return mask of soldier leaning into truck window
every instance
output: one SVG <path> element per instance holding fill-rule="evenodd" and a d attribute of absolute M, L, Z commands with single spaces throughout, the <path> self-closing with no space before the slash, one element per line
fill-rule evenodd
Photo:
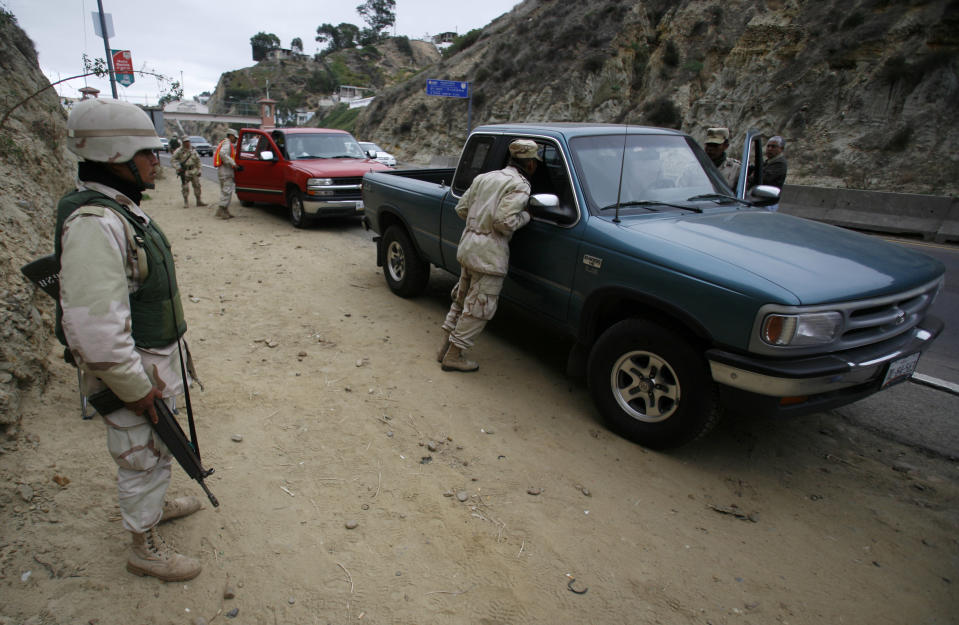
<path fill-rule="evenodd" d="M 197 207 L 208 205 L 201 200 L 201 187 L 200 183 L 201 165 L 199 154 L 192 148 L 189 137 L 184 137 L 182 144 L 173 154 L 171 161 L 181 181 L 181 190 L 185 209 L 189 206 L 189 191 L 192 184 Z"/>
<path fill-rule="evenodd" d="M 509 145 L 510 161 L 504 169 L 478 175 L 456 206 L 456 214 L 467 221 L 457 249 L 457 260 L 461 267 L 460 278 L 451 295 L 453 302 L 442 326 L 444 338 L 436 357 L 444 371 L 475 371 L 480 366 L 474 361 L 466 359 L 463 355 L 496 312 L 498 299 L 509 264 L 509 242 L 513 233 L 530 221 L 527 205 L 530 193 L 530 178 L 535 172 L 540 161 L 537 144 L 531 140 L 515 140 Z"/>
<path fill-rule="evenodd" d="M 224 219 L 230 219 L 236 216 L 229 212 L 229 206 L 235 189 L 234 170 L 239 168 L 235 160 L 236 154 L 236 144 L 239 135 L 234 129 L 228 129 L 226 138 L 220 141 L 214 154 L 214 165 L 217 169 L 218 179 L 221 193 L 217 210 L 215 216 Z"/>
<path fill-rule="evenodd" d="M 724 127 L 708 128 L 704 144 L 704 151 L 723 176 L 729 186 L 734 189 L 740 172 L 741 164 L 739 160 L 727 156 L 727 150 L 729 146 L 729 130 Z"/>
<path fill-rule="evenodd" d="M 149 117 L 136 105 L 109 99 L 88 99 L 75 105 L 68 118 L 68 148 L 80 158 L 77 190 L 65 195 L 58 204 L 54 246 L 60 269 L 60 296 L 57 305 L 56 332 L 82 374 L 82 392 L 88 396 L 109 388 L 125 406 L 101 415 L 106 426 L 107 447 L 117 465 L 117 482 L 122 525 L 133 537 L 126 570 L 138 575 L 150 575 L 168 582 L 194 578 L 202 570 L 199 561 L 176 553 L 158 534 L 157 524 L 198 511 L 202 503 L 194 496 L 165 501 L 171 474 L 171 454 L 147 420 L 157 421 L 154 399 L 161 399 L 170 406 L 183 389 L 178 342 L 185 330 L 180 304 L 169 243 L 157 225 L 139 206 L 144 189 L 152 188 L 159 160 L 154 152 L 161 144 Z"/>

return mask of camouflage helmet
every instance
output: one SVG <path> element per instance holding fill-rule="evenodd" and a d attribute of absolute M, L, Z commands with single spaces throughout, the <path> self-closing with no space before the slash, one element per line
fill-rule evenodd
<path fill-rule="evenodd" d="M 70 151 L 85 160 L 90 161 L 112 163 L 122 163 L 132 160 L 136 153 L 145 149 L 160 149 L 162 144 L 148 115 L 141 109 L 133 104 L 105 98 L 94 98 L 81 101 L 74 106 L 69 116 L 67 124 L 67 146 Z"/>

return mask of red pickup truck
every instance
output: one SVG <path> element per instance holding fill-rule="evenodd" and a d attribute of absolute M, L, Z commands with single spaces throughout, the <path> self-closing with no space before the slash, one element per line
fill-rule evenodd
<path fill-rule="evenodd" d="M 304 228 L 315 218 L 360 215 L 365 210 L 361 194 L 362 178 L 366 172 L 390 169 L 368 157 L 352 135 L 344 130 L 315 128 L 280 128 L 268 130 L 245 128 L 239 132 L 237 163 L 241 166 L 235 173 L 236 193 L 241 203 L 247 206 L 257 203 L 283 205 L 288 208 L 290 221 L 296 228 Z"/>

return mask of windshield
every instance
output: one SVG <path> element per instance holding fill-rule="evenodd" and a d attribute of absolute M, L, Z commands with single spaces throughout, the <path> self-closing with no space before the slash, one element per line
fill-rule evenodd
<path fill-rule="evenodd" d="M 355 158 L 359 159 L 366 158 L 363 150 L 355 139 L 350 134 L 331 134 L 317 133 L 315 134 L 289 134 L 286 138 L 286 149 L 291 160 L 323 158 Z"/>
<path fill-rule="evenodd" d="M 625 143 L 623 134 L 574 138 L 570 144 L 574 165 L 580 178 L 590 211 L 594 213 L 615 208 L 618 202 L 622 212 L 640 213 L 678 208 L 693 207 L 700 199 L 690 202 L 696 196 L 733 196 L 732 192 L 715 173 L 708 170 L 705 165 L 706 155 L 682 135 L 627 135 Z"/>
<path fill-rule="evenodd" d="M 202 144 L 206 144 L 208 143 L 203 137 L 197 136 L 190 136 L 189 139 L 195 146 L 197 143 Z"/>
<path fill-rule="evenodd" d="M 377 144 L 370 142 L 360 142 L 360 144 L 365 151 L 385 152 Z"/>

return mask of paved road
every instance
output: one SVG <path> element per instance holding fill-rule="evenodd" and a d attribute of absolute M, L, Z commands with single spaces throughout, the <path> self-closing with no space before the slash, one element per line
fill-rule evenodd
<path fill-rule="evenodd" d="M 934 257 L 942 262 L 946 267 L 946 284 L 934 305 L 931 312 L 947 323 L 944 331 L 929 350 L 924 354 L 917 369 L 917 372 L 959 385 L 959 360 L 956 356 L 959 352 L 959 246 L 948 244 L 938 244 L 913 240 L 898 239 L 885 237 L 889 240 Z"/>

